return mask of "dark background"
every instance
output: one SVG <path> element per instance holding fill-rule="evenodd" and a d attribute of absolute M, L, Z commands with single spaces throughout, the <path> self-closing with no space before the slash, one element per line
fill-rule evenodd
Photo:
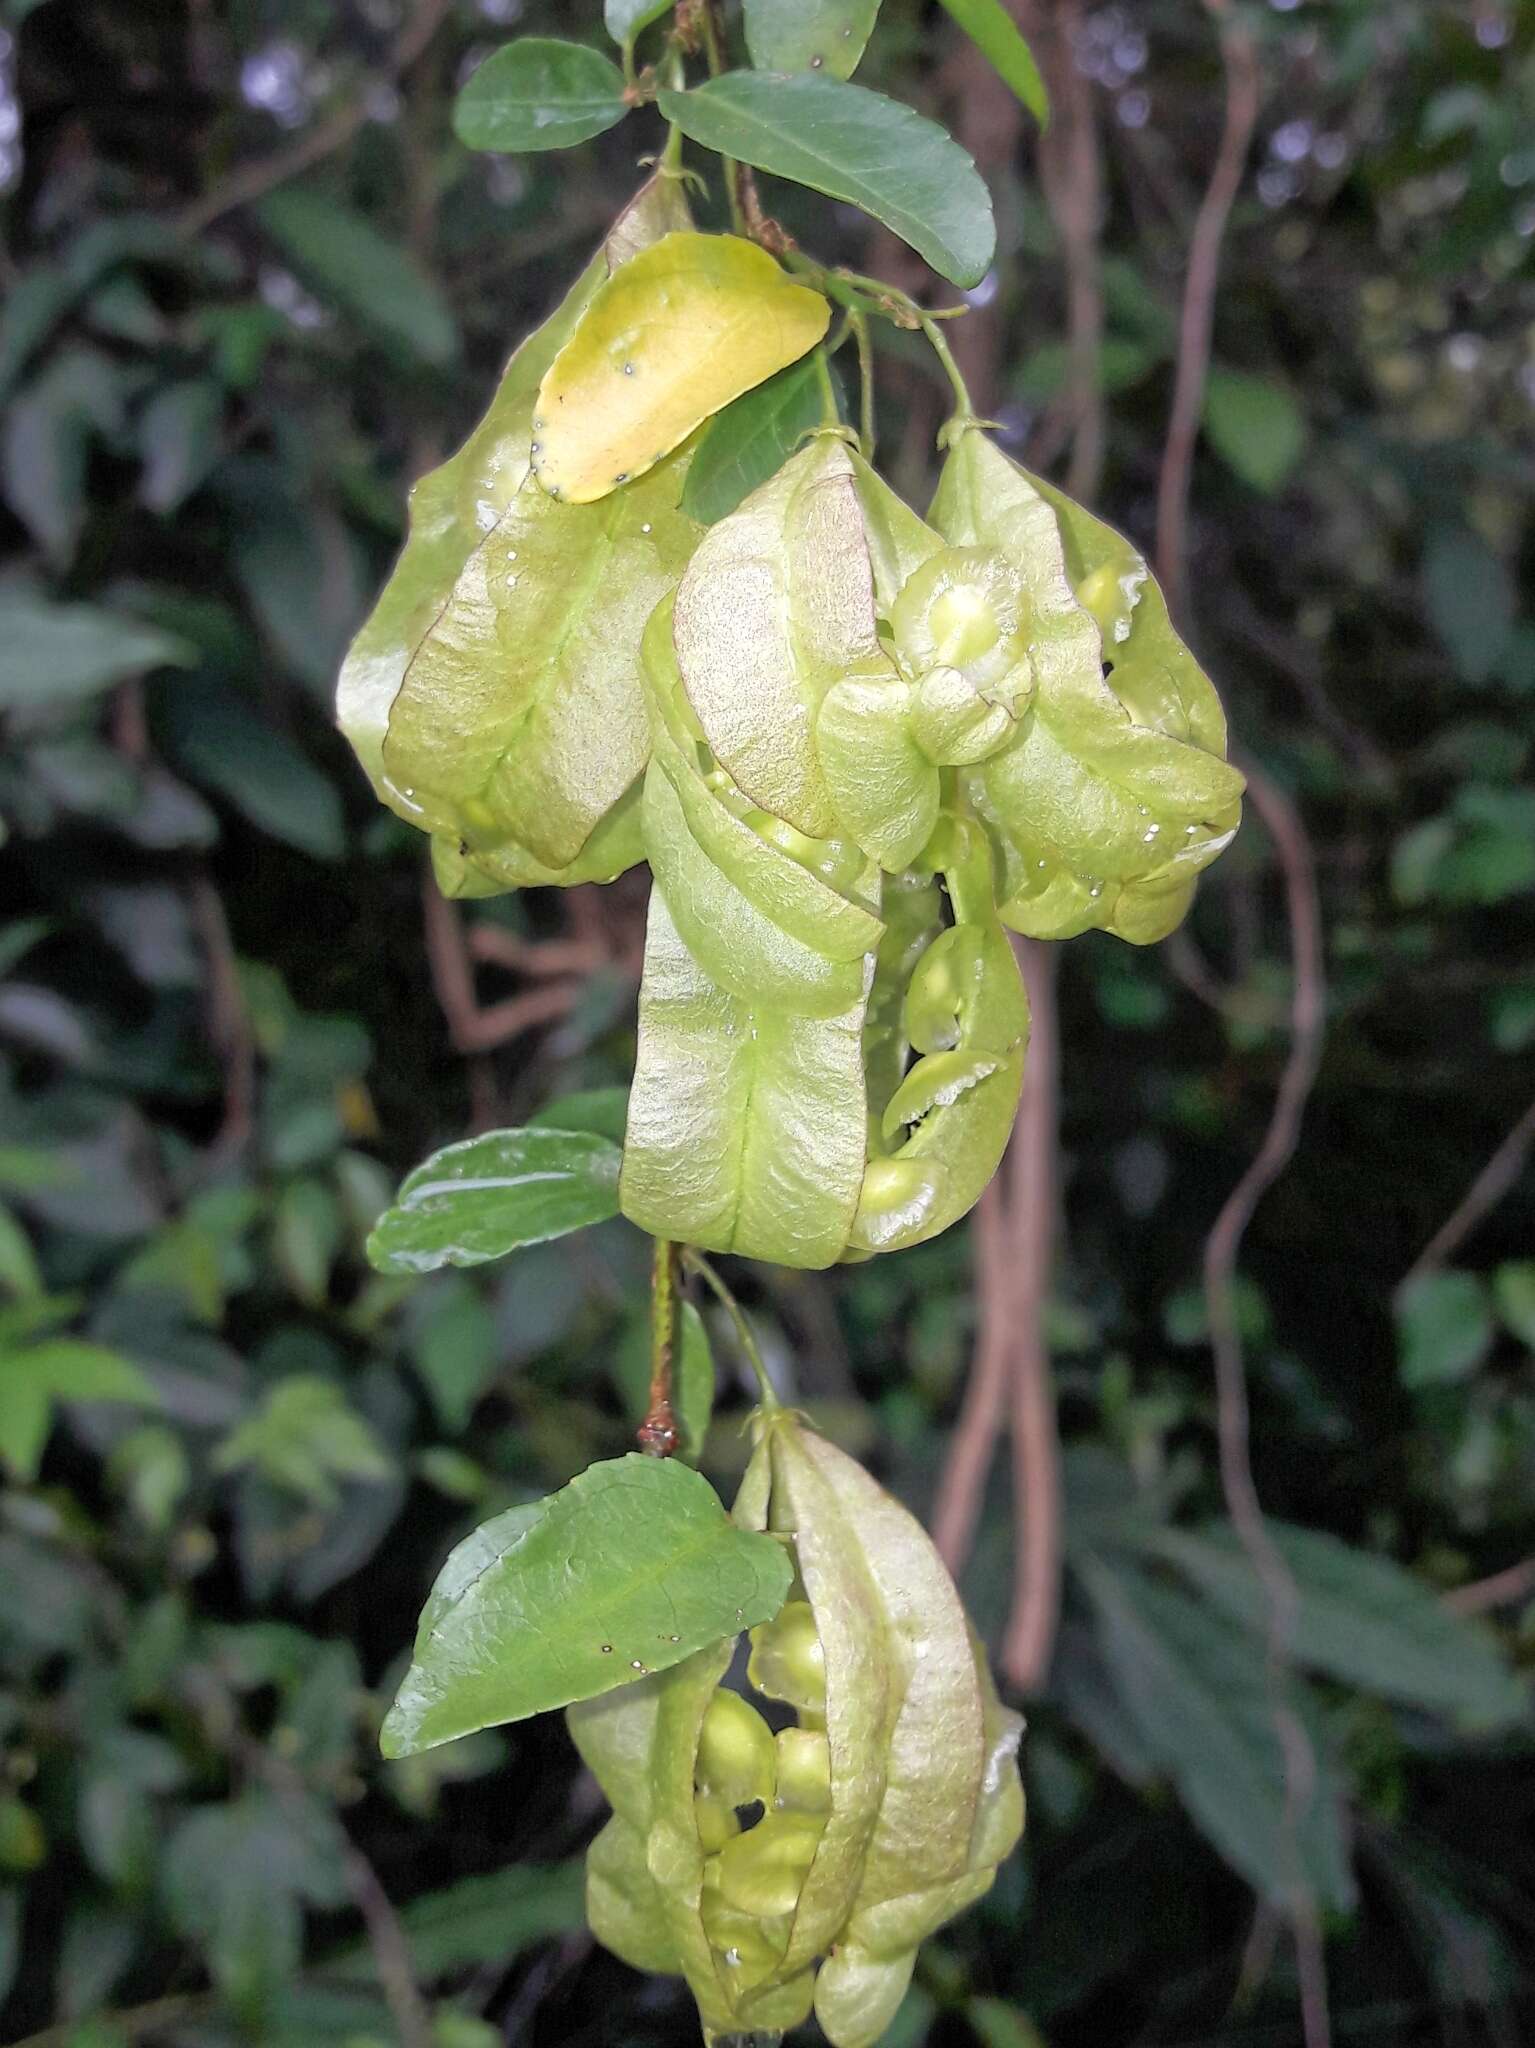
<path fill-rule="evenodd" d="M 0 813 L 0 1453 L 0 2037 L 70 2048 L 687 2042 L 695 2022 L 678 1986 L 637 1980 L 581 1933 L 577 1863 L 598 1809 L 556 1719 L 385 1766 L 374 1740 L 433 1571 L 469 1525 L 630 1441 L 646 1248 L 621 1224 L 488 1271 L 405 1285 L 369 1275 L 360 1242 L 399 1175 L 433 1145 L 629 1071 L 643 883 L 449 909 L 423 893 L 422 846 L 376 807 L 329 722 L 333 673 L 401 537 L 404 491 L 474 420 L 511 345 L 575 273 L 660 137 L 640 120 L 570 155 L 498 161 L 461 151 L 447 123 L 455 85 L 514 25 L 600 38 L 597 0 L 428 5 L 402 23 L 398 0 L 10 0 L 0 7 Z M 1062 949 L 1061 1236 L 1047 1321 L 1066 1464 L 1064 1615 L 1047 1685 L 1029 1707 L 1030 1836 L 986 1903 L 930 1945 L 892 2041 L 1036 2048 L 1287 2048 L 1299 2039 L 1293 1945 L 1275 1905 L 1296 1889 L 1324 1926 L 1339 2041 L 1515 2045 L 1535 2019 L 1535 1795 L 1527 1670 L 1535 1655 L 1535 1176 L 1535 838 L 1531 450 L 1535 442 L 1535 15 L 1491 0 L 1038 6 L 1027 15 L 1057 93 L 1047 151 L 933 8 L 889 0 L 862 78 L 949 122 L 981 158 L 997 198 L 1004 250 L 959 338 L 1006 443 L 1152 545 L 1191 234 L 1229 110 L 1219 34 L 1251 36 L 1261 99 L 1225 241 L 1191 494 L 1185 628 L 1220 685 L 1239 744 L 1295 805 L 1323 904 L 1328 1029 L 1298 1153 L 1249 1229 L 1237 1288 L 1260 1494 L 1271 1515 L 1342 1540 L 1295 1557 L 1306 1609 L 1292 1685 L 1321 1773 L 1303 1824 L 1286 1822 L 1257 1588 L 1231 1563 L 1199 1264 L 1205 1233 L 1261 1141 L 1292 1038 L 1286 869 L 1257 814 L 1205 884 L 1185 934 L 1145 954 L 1094 934 Z M 822 1277 L 740 1272 L 774 1365 L 828 1429 L 925 1511 L 950 1444 L 978 1317 L 969 1230 L 918 1251 Z M 918 348 L 883 356 L 881 458 L 920 504 L 944 397 Z M 924 287 L 898 248 L 846 210 L 772 190 L 779 215 L 816 250 Z M 964 1586 L 994 1643 L 1008 1615 L 1013 1527 L 1000 1456 Z M 744 1396 L 722 1331 L 725 1410 L 705 1465 L 729 1489 Z M 60 1398 L 34 1472 L 17 1388 L 51 1369 Z M 1400 1284 L 1491 1159 L 1488 1186 L 1405 1293 Z M 69 1405 L 127 1360 L 138 1399 Z"/>

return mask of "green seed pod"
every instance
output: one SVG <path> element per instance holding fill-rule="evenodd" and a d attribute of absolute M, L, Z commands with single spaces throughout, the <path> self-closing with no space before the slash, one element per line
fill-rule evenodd
<path fill-rule="evenodd" d="M 1000 915 L 1015 929 L 1037 937 L 1062 938 L 1096 925 L 1138 943 L 1165 935 L 1185 913 L 1197 873 L 1223 849 L 1236 829 L 1243 778 L 1225 761 L 1225 723 L 1215 693 L 1168 621 L 1165 602 L 1137 551 L 1059 491 L 1023 471 L 973 427 L 956 437 L 929 517 L 952 543 L 1000 548 L 1019 569 L 1032 607 L 1029 643 L 1037 690 L 1017 737 L 962 780 L 962 793 L 997 836 L 1007 890 Z"/>
<path fill-rule="evenodd" d="M 337 688 L 337 716 L 383 802 L 434 838 L 450 888 L 466 894 L 537 883 L 609 878 L 638 856 L 635 830 L 594 845 L 603 823 L 643 770 L 649 738 L 636 660 L 640 632 L 658 597 L 675 583 L 700 530 L 677 509 L 688 455 L 683 450 L 639 490 L 590 509 L 551 505 L 531 476 L 532 419 L 538 382 L 613 269 L 688 221 L 680 183 L 662 174 L 643 189 L 553 317 L 516 350 L 486 416 L 459 452 L 419 482 L 411 495 L 410 537 L 389 582 L 349 653 Z"/>
<path fill-rule="evenodd" d="M 756 1757 L 759 1742 L 746 1703 L 715 1689 L 731 1658 L 730 1644 L 569 1715 L 578 1742 L 618 1809 L 589 1856 L 589 1898 L 597 1937 L 625 1958 L 682 1971 L 695 1993 L 708 2043 L 748 2032 L 782 2033 L 814 2009 L 833 2048 L 869 2048 L 894 2016 L 922 1938 L 984 1893 L 1023 1828 L 1022 1791 L 1014 1759 L 1022 1723 L 1001 1707 L 951 1581 L 925 1533 L 865 1472 L 788 1413 L 776 1410 L 757 1418 L 757 1446 L 735 1509 L 738 1522 L 779 1531 L 794 1552 L 799 1590 L 776 1620 L 755 1631 L 750 1680 L 825 1725 L 784 1729 L 777 1738 L 774 1805 L 721 1842 L 698 1787 L 722 1769 L 715 1750 Z"/>

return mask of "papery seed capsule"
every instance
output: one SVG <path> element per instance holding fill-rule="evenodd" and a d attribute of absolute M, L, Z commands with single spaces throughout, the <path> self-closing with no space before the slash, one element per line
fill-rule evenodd
<path fill-rule="evenodd" d="M 695 1776 L 701 1790 L 714 1795 L 732 1808 L 758 1802 L 771 1804 L 775 1791 L 776 1753 L 773 1736 L 762 1716 L 738 1695 L 723 1688 L 715 1694 L 702 1721 Z"/>
<path fill-rule="evenodd" d="M 824 1820 L 818 1816 L 783 1810 L 767 1815 L 761 1822 L 726 1843 L 718 1854 L 719 1890 L 724 1902 L 742 1911 L 764 1917 L 793 1911 L 824 1831 Z"/>
<path fill-rule="evenodd" d="M 891 624 L 898 653 L 909 674 L 919 677 L 935 666 L 953 666 L 977 689 L 1000 681 L 1024 653 L 1028 608 L 1021 577 L 1002 551 L 988 548 L 946 548 L 910 576 L 892 608 Z"/>
<path fill-rule="evenodd" d="M 751 1631 L 753 1648 L 747 1669 L 751 1684 L 767 1697 L 782 1700 L 802 1711 L 821 1713 L 826 1705 L 825 1655 L 812 1610 L 807 1601 L 790 1601 L 773 1621 Z"/>

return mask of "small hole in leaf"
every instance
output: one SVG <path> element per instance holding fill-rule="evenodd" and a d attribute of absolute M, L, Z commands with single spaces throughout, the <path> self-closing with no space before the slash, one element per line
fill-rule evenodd
<path fill-rule="evenodd" d="M 737 1807 L 735 1811 L 743 1831 L 755 1826 L 764 1816 L 765 1808 L 763 1801 L 758 1800 Z"/>

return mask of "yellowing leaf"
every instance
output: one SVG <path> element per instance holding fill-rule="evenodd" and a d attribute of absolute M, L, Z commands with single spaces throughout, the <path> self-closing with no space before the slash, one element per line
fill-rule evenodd
<path fill-rule="evenodd" d="M 831 308 L 819 294 L 791 282 L 765 250 L 738 238 L 677 231 L 637 254 L 601 286 L 543 378 L 534 419 L 533 467 L 549 494 L 577 503 L 590 503 L 649 470 L 715 412 L 805 353 L 825 334 Z"/>

